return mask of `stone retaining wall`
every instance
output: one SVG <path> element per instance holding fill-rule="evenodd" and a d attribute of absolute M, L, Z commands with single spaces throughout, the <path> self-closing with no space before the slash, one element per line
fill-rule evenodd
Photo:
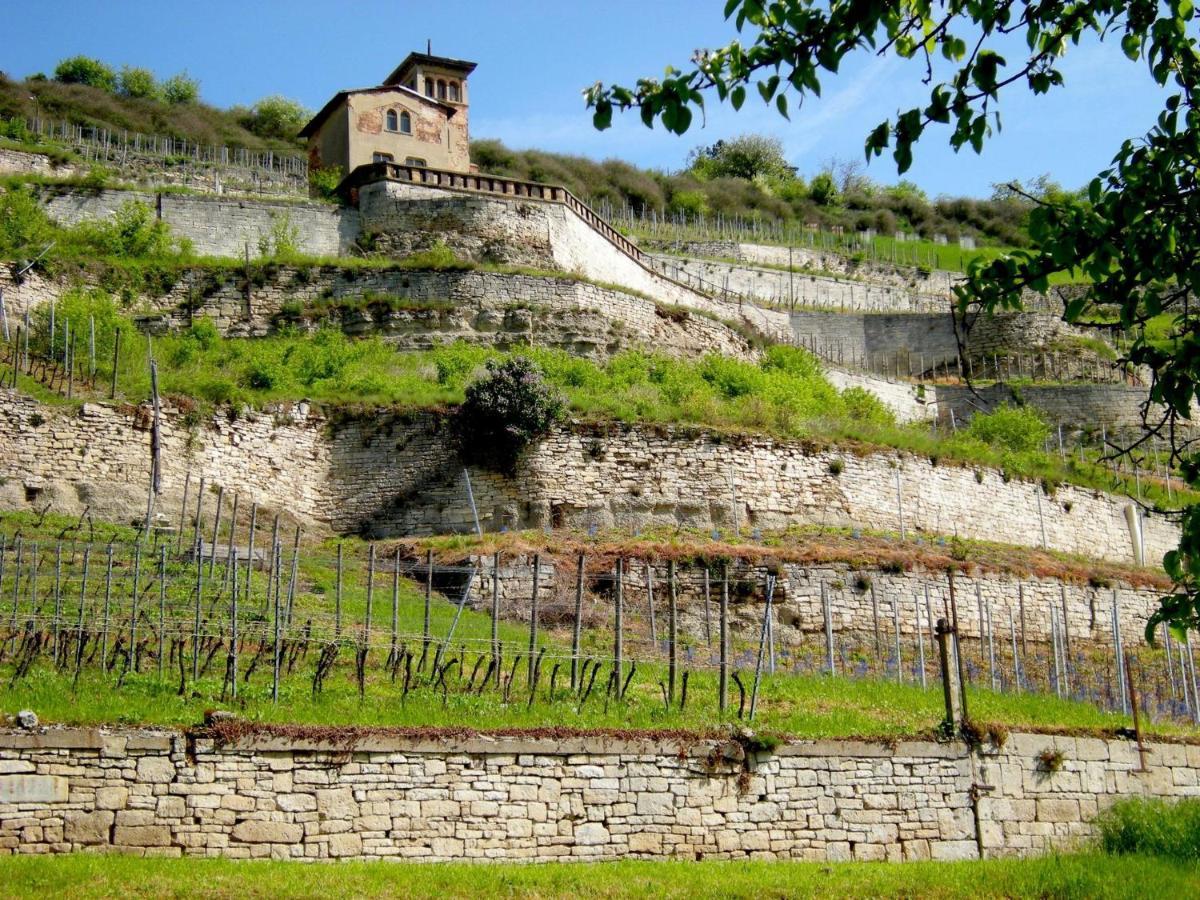
<path fill-rule="evenodd" d="M 685 427 L 634 426 L 615 424 L 562 426 L 526 453 L 513 478 L 474 468 L 471 473 L 480 519 L 487 530 L 549 526 L 606 527 L 781 528 L 796 524 L 835 525 L 958 536 L 1053 549 L 1119 561 L 1136 561 L 1126 499 L 1064 484 L 1050 497 L 1037 484 L 1004 478 L 993 470 L 965 468 L 889 451 L 861 455 L 763 437 L 729 435 Z M 164 510 L 177 503 L 186 471 L 244 494 L 243 499 L 281 507 L 339 530 L 379 534 L 420 534 L 473 530 L 473 518 L 463 484 L 463 475 L 443 419 L 435 415 L 378 413 L 331 426 L 301 404 L 272 413 L 221 414 L 194 423 L 178 413 L 167 416 L 163 431 Z M 39 509 L 49 501 L 56 511 L 78 515 L 87 504 L 95 515 L 134 515 L 144 508 L 149 460 L 147 411 L 88 402 L 79 411 L 47 406 L 7 390 L 0 392 L 0 504 Z M 1146 561 L 1153 563 L 1177 543 L 1177 526 L 1159 516 L 1141 519 Z"/>
<path fill-rule="evenodd" d="M 382 180 L 360 188 L 359 205 L 364 240 L 403 256 L 443 242 L 459 255 L 477 261 L 536 266 L 578 273 L 594 281 L 618 285 L 644 293 L 663 303 L 698 308 L 726 319 L 744 320 L 768 335 L 785 339 L 790 332 L 785 314 L 744 304 L 727 302 L 704 296 L 647 268 L 608 240 L 564 204 L 528 198 L 507 198 Z"/>
<path fill-rule="evenodd" d="M 270 234 L 277 225 L 296 229 L 297 250 L 302 254 L 319 257 L 348 255 L 359 235 L 358 211 L 323 204 L 224 199 L 208 196 L 167 193 L 158 194 L 119 190 L 64 189 L 45 187 L 40 189 L 43 203 L 49 215 L 58 222 L 69 225 L 88 220 L 109 218 L 126 202 L 139 201 L 157 211 L 158 218 L 170 225 L 172 236 L 189 239 L 198 255 L 243 258 L 248 245 L 250 256 L 258 256 L 260 238 Z"/>
<path fill-rule="evenodd" d="M 0 854 L 114 850 L 146 856 L 222 856 L 230 858 L 542 861 L 639 857 L 844 860 L 966 859 L 1070 849 L 1087 837 L 1095 813 L 1122 797 L 1197 795 L 1200 747 L 1154 744 L 1142 773 L 1130 741 L 1012 734 L 1003 745 L 973 753 L 960 743 L 819 741 L 788 742 L 772 753 L 746 751 L 736 742 L 579 737 L 555 740 L 517 737 L 413 738 L 370 736 L 347 742 L 317 742 L 265 736 L 243 738 L 228 746 L 170 731 L 54 730 L 0 733 Z M 1062 752 L 1062 769 L 1048 773 L 1039 756 L 1048 749 Z"/>

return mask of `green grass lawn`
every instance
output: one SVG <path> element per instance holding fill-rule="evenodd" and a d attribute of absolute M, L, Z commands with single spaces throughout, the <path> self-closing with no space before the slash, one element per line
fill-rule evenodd
<path fill-rule="evenodd" d="M 301 863 L 203 859 L 161 860 L 111 856 L 80 855 L 57 857 L 0 857 L 0 889 L 8 897 L 69 896 L 75 898 L 177 897 L 252 898 L 405 896 L 439 898 L 477 896 L 521 898 L 570 897 L 790 898 L 795 897 L 1061 898 L 1186 897 L 1200 893 L 1200 868 L 1148 857 L 1052 856 L 1023 860 L 994 860 L 948 863 L 859 863 L 631 861 L 597 863 L 495 864 L 422 864 L 386 862 Z"/>

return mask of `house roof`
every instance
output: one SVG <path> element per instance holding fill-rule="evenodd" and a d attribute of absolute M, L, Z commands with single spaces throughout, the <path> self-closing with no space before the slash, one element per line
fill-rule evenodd
<path fill-rule="evenodd" d="M 469 75 L 478 67 L 476 63 L 464 60 L 414 52 L 408 55 L 400 64 L 385 80 L 384 84 L 392 84 L 401 81 L 403 73 L 410 67 L 416 65 L 429 65 L 461 72 L 464 78 Z"/>
<path fill-rule="evenodd" d="M 342 90 L 335 94 L 313 117 L 297 135 L 302 138 L 307 137 L 315 133 L 328 116 L 350 95 L 389 92 L 400 92 L 417 101 L 438 107 L 452 116 L 458 111 L 458 107 L 426 96 L 418 92 L 399 84 L 385 84 L 379 86 L 364 88 Z"/>

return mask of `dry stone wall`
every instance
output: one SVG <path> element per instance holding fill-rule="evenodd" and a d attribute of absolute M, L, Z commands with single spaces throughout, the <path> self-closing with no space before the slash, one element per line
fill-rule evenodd
<path fill-rule="evenodd" d="M 691 356 L 711 352 L 748 360 L 757 356 L 744 338 L 730 327 L 701 314 L 665 308 L 644 297 L 574 279 L 474 271 L 433 271 L 429 270 L 282 266 L 264 270 L 247 292 L 244 276 L 237 272 L 215 277 L 207 270 L 188 271 L 167 295 L 143 301 L 145 324 L 152 328 L 183 328 L 195 317 L 209 317 L 222 333 L 233 336 L 261 336 L 273 332 L 281 322 L 301 321 L 304 313 L 285 312 L 296 305 L 377 295 L 408 301 L 412 304 L 365 304 L 334 315 L 332 320 L 353 334 L 377 333 L 401 349 L 424 349 L 440 342 L 463 340 L 506 348 L 531 345 L 557 347 L 578 355 L 600 358 L 638 344 L 676 355 Z"/>
<path fill-rule="evenodd" d="M 364 240 L 402 255 L 428 248 L 440 241 L 471 260 L 543 267 L 579 273 L 592 280 L 640 291 L 663 303 L 698 308 L 722 318 L 747 321 L 767 334 L 783 338 L 789 333 L 786 315 L 744 304 L 728 303 L 699 294 L 646 268 L 593 229 L 566 205 L 524 197 L 512 199 L 383 180 L 362 187 L 358 196 Z"/>
<path fill-rule="evenodd" d="M 484 528 L 562 526 L 781 528 L 796 524 L 820 524 L 944 534 L 1059 550 L 1114 560 L 1135 561 L 1131 528 L 1139 528 L 1138 516 L 1127 517 L 1128 500 L 1064 484 L 1050 497 L 1036 484 L 893 452 L 857 455 L 762 437 L 736 436 L 680 427 L 575 424 L 560 428 L 528 452 L 512 478 L 472 469 L 475 498 Z M 472 529 L 462 472 L 443 421 L 437 415 L 378 413 L 331 425 L 300 404 L 287 410 L 189 422 L 185 415 L 169 415 L 164 429 L 164 476 L 168 507 L 189 470 L 266 505 L 277 505 L 340 530 L 385 534 L 418 534 Z M 0 501 L 11 508 L 52 503 L 57 510 L 77 514 L 86 504 L 127 515 L 143 508 L 149 460 L 146 411 L 90 403 L 77 410 L 48 407 L 7 390 L 0 395 Z M 1178 542 L 1176 525 L 1155 515 L 1140 519 L 1145 559 L 1152 563 Z"/>
<path fill-rule="evenodd" d="M 764 587 L 769 570 L 777 575 L 773 597 L 773 625 L 780 648 L 812 647 L 823 643 L 825 597 L 830 605 L 832 630 L 842 644 L 861 646 L 873 643 L 878 620 L 883 647 L 894 641 L 894 624 L 898 622 L 907 657 L 916 641 L 919 627 L 931 664 L 935 653 L 934 627 L 939 618 L 949 618 L 949 585 L 946 572 L 915 566 L 900 572 L 838 563 L 808 564 L 784 563 L 779 566 L 736 566 L 731 572 L 729 623 L 733 639 L 754 646 L 762 628 Z M 955 583 L 960 635 L 972 662 L 991 621 L 993 640 L 1007 656 L 1014 631 L 1018 642 L 1049 643 L 1052 611 L 1071 646 L 1112 647 L 1114 600 L 1124 641 L 1140 641 L 1149 614 L 1158 608 L 1162 592 L 1153 587 L 1069 582 L 1034 576 L 1019 578 L 1009 573 L 978 569 L 958 572 Z M 675 582 L 680 632 L 703 647 L 710 631 L 715 633 L 722 569 L 714 563 L 709 572 L 707 610 L 703 568 L 696 566 L 677 566 Z M 575 563 L 542 555 L 539 568 L 539 610 L 568 619 L 573 615 L 576 585 Z M 669 572 L 665 563 L 634 558 L 625 560 L 622 591 L 627 615 L 648 616 L 647 568 L 657 603 L 665 603 Z M 528 622 L 532 592 L 532 557 L 504 556 L 497 581 L 502 616 Z M 597 576 L 593 568 L 587 577 L 584 619 L 603 629 L 612 625 L 612 573 Z M 475 609 L 491 609 L 494 569 L 491 555 L 467 560 L 476 571 L 467 598 Z"/>
<path fill-rule="evenodd" d="M 251 256 L 258 256 L 259 240 L 277 227 L 294 228 L 299 252 L 309 256 L 326 257 L 348 255 L 359 234 L 358 211 L 321 204 L 228 199 L 173 193 L 152 194 L 133 191 L 42 188 L 42 201 L 50 217 L 63 224 L 76 224 L 82 221 L 109 218 L 126 202 L 135 201 L 148 205 L 170 228 L 173 236 L 190 240 L 196 253 L 203 256 L 244 257 L 248 245 Z"/>
<path fill-rule="evenodd" d="M 1200 747 L 1153 744 L 1144 773 L 1130 741 L 1012 734 L 1002 748 L 988 747 L 977 755 L 959 743 L 819 741 L 787 742 L 771 754 L 748 752 L 736 741 L 660 741 L 589 736 L 557 740 L 496 736 L 445 739 L 368 736 L 347 744 L 254 735 L 220 747 L 211 738 L 164 731 L 50 729 L 0 733 L 0 854 L 116 850 L 137 855 L 326 860 L 339 858 L 508 861 L 590 860 L 623 858 L 872 860 L 965 859 L 1071 849 L 1089 835 L 1095 814 L 1121 797 L 1199 794 Z M 1046 748 L 1062 751 L 1064 765 L 1055 773 L 1044 772 L 1039 756 Z"/>
<path fill-rule="evenodd" d="M 1000 383 L 973 389 L 964 386 L 938 385 L 937 392 L 939 418 L 948 424 L 952 412 L 960 423 L 979 411 L 990 411 L 1005 403 L 1012 405 L 1024 404 L 1037 409 L 1047 421 L 1097 432 L 1102 428 L 1124 430 L 1143 429 L 1143 410 L 1148 409 L 1148 421 L 1156 421 L 1162 417 L 1162 407 L 1157 404 L 1149 404 L 1149 390 L 1144 387 L 1114 384 L 1078 384 L 1043 386 L 1023 384 L 1017 387 Z"/>

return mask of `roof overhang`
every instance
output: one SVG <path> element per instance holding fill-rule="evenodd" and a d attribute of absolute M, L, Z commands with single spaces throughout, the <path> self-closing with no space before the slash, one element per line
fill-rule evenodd
<path fill-rule="evenodd" d="M 411 66 L 424 65 L 447 69 L 461 73 L 464 78 L 470 75 L 477 66 L 475 62 L 414 52 L 409 54 L 385 80 L 384 84 L 393 84 L 403 80 L 402 76 Z"/>
<path fill-rule="evenodd" d="M 305 138 L 315 134 L 326 119 L 344 102 L 352 95 L 369 94 L 389 92 L 398 92 L 416 101 L 442 109 L 451 117 L 458 111 L 459 107 L 426 96 L 399 84 L 386 84 L 374 87 L 342 90 L 333 96 L 298 133 L 298 137 Z"/>

